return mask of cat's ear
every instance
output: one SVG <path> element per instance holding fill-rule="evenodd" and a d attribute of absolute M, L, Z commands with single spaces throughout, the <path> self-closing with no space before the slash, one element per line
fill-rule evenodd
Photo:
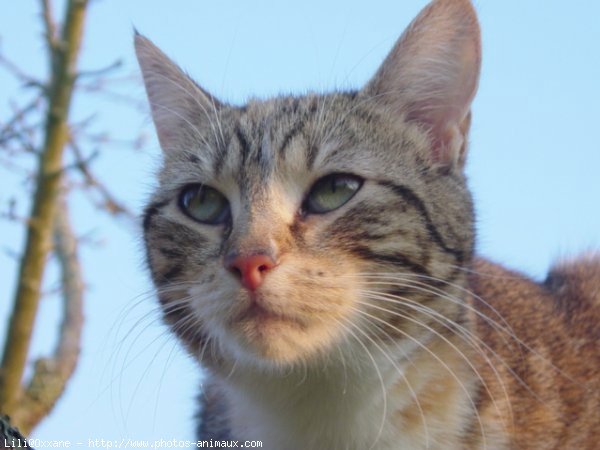
<path fill-rule="evenodd" d="M 158 48 L 149 40 L 136 31 L 134 39 L 137 58 L 140 66 L 159 141 L 163 151 L 168 152 L 182 148 L 189 144 L 189 137 L 201 138 L 202 130 L 211 124 L 215 120 L 215 116 L 223 106 L 219 101 L 201 88 Z"/>
<path fill-rule="evenodd" d="M 364 89 L 364 93 L 391 109 L 392 114 L 403 115 L 405 119 L 420 123 L 429 130 L 432 143 L 433 161 L 443 165 L 462 165 L 465 157 L 467 137 L 470 120 L 470 106 L 477 88 L 481 62 L 480 32 L 477 17 L 470 0 L 435 0 L 425 8 L 409 26 L 397 42 L 377 72 Z"/>

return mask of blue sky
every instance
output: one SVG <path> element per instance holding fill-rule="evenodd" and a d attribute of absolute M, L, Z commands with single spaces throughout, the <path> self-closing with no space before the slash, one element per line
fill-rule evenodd
<path fill-rule="evenodd" d="M 600 26 L 600 3 L 591 0 L 568 3 L 559 0 L 529 1 L 477 2 L 483 33 L 483 68 L 479 93 L 474 103 L 470 153 L 467 170 L 477 206 L 479 253 L 541 279 L 554 258 L 600 247 L 599 177 L 600 145 L 597 133 L 600 123 Z M 119 74 L 125 76 L 137 71 L 132 45 L 132 26 L 150 38 L 218 98 L 239 104 L 250 97 L 361 86 L 373 73 L 405 26 L 427 2 L 423 0 L 320 1 L 284 2 L 269 0 L 216 2 L 177 0 L 171 2 L 98 0 L 91 3 L 80 67 L 96 70 L 121 57 L 125 63 Z M 89 439 L 193 439 L 194 402 L 200 381 L 199 371 L 162 327 L 143 262 L 143 254 L 137 228 L 113 221 L 93 208 L 78 194 L 71 200 L 77 230 L 95 242 L 81 248 L 88 289 L 83 347 L 79 369 L 52 415 L 34 432 L 34 437 L 85 442 Z M 151 140 L 146 152 L 135 152 L 119 145 L 102 147 L 94 166 L 97 173 L 133 210 L 140 211 L 154 183 L 153 174 L 161 158 L 148 115 L 95 95 L 77 96 L 72 117 L 81 119 L 95 110 L 98 114 L 94 129 L 107 130 L 118 139 L 133 138 L 143 130 Z M 0 18 L 1 50 L 35 75 L 44 73 L 46 63 L 41 37 L 38 2 L 27 0 L 4 5 Z M 59 320 L 57 299 L 49 295 L 41 305 L 32 358 L 52 349 L 54 330 Z M 5 252 L 0 254 L 0 332 L 3 336 L 14 289 L 15 261 Z M 0 167 L 0 205 L 4 209 L 9 198 L 17 195 L 19 212 L 26 215 L 28 208 L 23 184 L 12 172 Z M 24 92 L 5 72 L 0 70 L 0 121 L 8 118 L 8 99 L 17 99 Z M 23 233 L 15 224 L 0 220 L 0 248 L 14 252 L 21 250 Z M 115 87 L 138 100 L 144 100 L 142 84 L 130 83 Z"/>

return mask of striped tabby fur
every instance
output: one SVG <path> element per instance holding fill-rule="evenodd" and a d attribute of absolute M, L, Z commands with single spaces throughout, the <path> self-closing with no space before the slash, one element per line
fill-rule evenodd
<path fill-rule="evenodd" d="M 209 373 L 203 390 L 200 435 L 205 439 L 261 440 L 267 449 L 594 449 L 600 436 L 600 354 L 598 347 L 600 311 L 600 258 L 591 256 L 557 266 L 542 285 L 474 256 L 474 222 L 471 198 L 462 172 L 470 117 L 470 103 L 476 91 L 480 62 L 479 27 L 469 0 L 437 0 L 430 4 L 405 32 L 372 80 L 360 91 L 251 100 L 241 108 L 221 103 L 191 80 L 147 39 L 137 34 L 135 44 L 164 158 L 158 186 L 144 214 L 144 232 L 148 261 L 168 325 Z M 347 203 L 325 214 L 309 214 L 301 208 L 315 181 L 332 173 L 357 175 L 364 183 Z M 195 221 L 181 211 L 181 189 L 197 183 L 218 190 L 229 202 L 231 218 L 213 226 Z M 256 290 L 243 287 L 228 261 L 260 254 L 274 261 Z"/>

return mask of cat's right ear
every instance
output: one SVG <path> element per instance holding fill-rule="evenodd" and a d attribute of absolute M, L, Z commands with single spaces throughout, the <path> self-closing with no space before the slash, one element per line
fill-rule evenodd
<path fill-rule="evenodd" d="M 431 158 L 434 163 L 450 167 L 462 166 L 465 158 L 467 136 L 470 120 L 470 107 L 477 88 L 481 61 L 480 31 L 475 11 L 470 0 L 433 0 L 409 26 L 397 42 L 375 75 L 363 90 L 365 94 L 388 109 L 391 117 L 395 116 L 418 124 L 428 131 L 431 143 Z"/>
<path fill-rule="evenodd" d="M 158 48 L 149 40 L 136 31 L 134 39 L 137 58 L 140 66 L 150 106 L 160 145 L 165 152 L 184 150 L 189 146 L 190 140 L 197 142 L 202 136 L 203 130 L 215 120 L 215 116 L 222 107 L 220 102 L 201 88 Z"/>

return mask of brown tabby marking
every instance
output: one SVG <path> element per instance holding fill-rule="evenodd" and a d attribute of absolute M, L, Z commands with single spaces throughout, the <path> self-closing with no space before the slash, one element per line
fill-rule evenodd
<path fill-rule="evenodd" d="M 499 356 L 504 362 L 495 366 L 506 386 L 513 414 L 511 433 L 513 448 L 566 449 L 592 449 L 597 447 L 600 430 L 600 353 L 598 346 L 600 335 L 600 257 L 589 254 L 579 259 L 557 265 L 542 284 L 534 283 L 523 276 L 483 260 L 477 260 L 474 265 L 476 272 L 469 279 L 471 289 L 489 302 L 508 323 L 521 342 L 512 341 L 507 346 L 482 318 L 474 319 L 474 330 Z M 498 378 L 492 374 L 489 366 L 481 365 L 485 380 L 494 398 L 503 398 Z M 489 396 L 484 395 L 480 401 L 479 413 L 491 423 L 496 415 Z M 509 405 L 505 405 L 504 416 L 509 416 Z M 495 316 L 483 307 L 481 312 Z"/>

